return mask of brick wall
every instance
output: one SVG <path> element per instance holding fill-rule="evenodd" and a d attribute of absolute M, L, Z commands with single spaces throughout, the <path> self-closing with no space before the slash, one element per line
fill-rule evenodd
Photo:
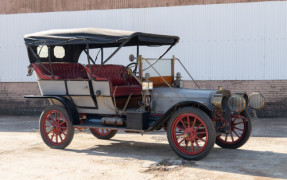
<path fill-rule="evenodd" d="M 178 1 L 172 0 L 156 0 L 158 1 L 152 0 L 95 0 L 91 1 L 83 0 L 48 0 L 50 1 L 44 0 L 0 0 L 0 14 L 8 14 L 27 13 L 44 12 L 67 11 L 97 10 L 98 9 L 111 9 L 134 8 L 161 7 L 172 6 L 197 5 L 232 3 L 262 2 L 267 1 L 281 1 L 279 0 L 182 0 Z"/>
<path fill-rule="evenodd" d="M 39 114 L 48 103 L 46 100 L 38 99 L 26 99 L 22 96 L 27 95 L 40 95 L 40 90 L 39 92 L 38 84 L 33 82 L 12 82 L 14 83 L 8 82 L 0 82 L 0 114 L 32 114 Z"/>
<path fill-rule="evenodd" d="M 265 96 L 266 102 L 265 107 L 261 110 L 256 112 L 258 117 L 287 117 L 287 80 L 265 80 L 243 81 L 245 80 L 225 81 L 220 80 L 218 81 L 196 81 L 202 89 L 217 89 L 220 84 L 224 89 L 228 89 L 233 92 L 240 91 L 244 91 L 250 94 L 255 91 L 261 93 Z M 40 93 L 37 83 L 30 82 L 12 83 L 7 82 L 3 83 L 3 81 L 0 85 L 0 114 L 39 114 L 48 104 L 48 102 L 42 99 L 26 99 L 22 96 L 31 94 L 35 95 L 39 95 Z M 195 88 L 194 82 L 190 81 L 185 81 L 185 88 Z"/>
<path fill-rule="evenodd" d="M 265 107 L 261 110 L 257 111 L 257 117 L 287 117 L 287 80 L 231 80 L 215 80 L 213 81 L 197 81 L 200 87 L 204 89 L 217 89 L 220 85 L 224 89 L 228 89 L 232 92 L 241 91 L 245 91 L 249 96 L 253 92 L 259 92 L 263 94 L 265 98 Z M 187 88 L 195 88 L 194 82 L 190 81 L 186 81 L 184 85 Z"/>

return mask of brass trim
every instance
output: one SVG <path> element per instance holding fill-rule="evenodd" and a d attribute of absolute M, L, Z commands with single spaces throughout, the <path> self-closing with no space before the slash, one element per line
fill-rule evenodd
<path fill-rule="evenodd" d="M 223 100 L 224 102 L 224 97 L 227 98 L 222 94 L 214 94 L 211 100 L 211 102 L 217 111 L 223 112 L 224 111 L 224 107 L 222 105 Z"/>

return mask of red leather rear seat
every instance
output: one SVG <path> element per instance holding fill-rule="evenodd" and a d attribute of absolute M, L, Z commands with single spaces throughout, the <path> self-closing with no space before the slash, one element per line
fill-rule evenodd
<path fill-rule="evenodd" d="M 52 68 L 53 70 L 54 76 L 53 80 L 57 80 L 74 79 L 88 79 L 88 76 L 84 66 L 78 63 L 51 63 Z M 35 70 L 37 74 L 41 79 L 48 80 L 52 80 L 52 76 L 41 64 L 37 63 L 33 63 L 32 66 Z M 46 68 L 52 72 L 49 63 L 43 63 L 43 64 Z"/>
<path fill-rule="evenodd" d="M 137 81 L 136 79 L 130 76 L 128 78 L 124 79 L 120 76 L 125 67 L 121 65 L 104 65 L 95 73 L 91 76 L 90 70 L 88 65 L 85 66 L 85 67 L 90 76 L 95 80 L 106 80 L 110 81 L 111 93 L 113 96 L 114 92 L 116 97 L 123 96 L 129 96 L 131 92 L 133 96 L 134 95 L 141 95 L 141 90 L 142 90 L 141 86 Z M 93 73 L 100 65 L 93 65 L 91 67 Z"/>

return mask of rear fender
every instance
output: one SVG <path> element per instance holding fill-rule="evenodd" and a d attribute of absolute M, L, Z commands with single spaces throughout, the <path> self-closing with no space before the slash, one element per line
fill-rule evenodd
<path fill-rule="evenodd" d="M 61 103 L 66 109 L 73 124 L 76 125 L 80 124 L 80 121 L 78 112 L 76 107 L 74 103 L 70 100 L 69 99 L 62 96 L 23 96 L 26 98 L 35 98 L 46 99 L 50 99 L 48 100 L 54 99 Z"/>

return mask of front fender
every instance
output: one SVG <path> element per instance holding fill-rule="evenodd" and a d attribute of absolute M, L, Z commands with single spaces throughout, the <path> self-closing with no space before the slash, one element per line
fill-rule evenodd
<path fill-rule="evenodd" d="M 159 118 L 148 130 L 149 131 L 155 130 L 159 128 L 164 125 L 168 121 L 175 111 L 176 111 L 181 108 L 186 107 L 195 107 L 203 111 L 208 115 L 211 117 L 211 114 L 213 110 L 213 108 L 205 105 L 202 103 L 194 101 L 185 101 L 178 103 L 174 105 Z"/>

